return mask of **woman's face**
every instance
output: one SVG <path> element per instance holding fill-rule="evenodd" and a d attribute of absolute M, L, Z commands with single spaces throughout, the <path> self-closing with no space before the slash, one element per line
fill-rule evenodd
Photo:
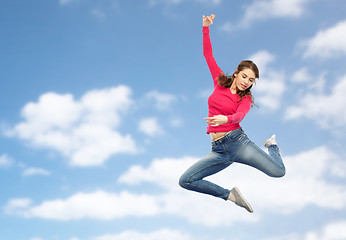
<path fill-rule="evenodd" d="M 253 70 L 247 68 L 234 74 L 235 76 L 234 83 L 237 89 L 238 89 L 241 91 L 243 91 L 251 87 L 255 80 L 256 76 Z"/>

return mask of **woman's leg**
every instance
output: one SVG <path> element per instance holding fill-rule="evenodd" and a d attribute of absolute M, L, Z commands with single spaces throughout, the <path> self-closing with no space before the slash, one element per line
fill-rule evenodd
<path fill-rule="evenodd" d="M 285 175 L 285 167 L 279 152 L 279 148 L 276 144 L 269 146 L 268 150 L 269 154 L 265 152 L 254 143 L 249 140 L 246 135 L 245 138 L 241 140 L 242 142 L 242 147 L 237 149 L 236 159 L 231 159 L 235 162 L 243 163 L 256 168 L 268 175 L 272 177 L 281 177 Z"/>
<path fill-rule="evenodd" d="M 227 159 L 227 155 L 215 152 L 212 152 L 205 157 L 191 166 L 180 178 L 179 183 L 180 186 L 186 189 L 203 193 L 207 194 L 227 200 L 228 196 L 229 196 L 230 190 L 221 187 L 209 181 L 202 179 L 208 176 L 212 175 L 224 169 L 233 163 Z"/>

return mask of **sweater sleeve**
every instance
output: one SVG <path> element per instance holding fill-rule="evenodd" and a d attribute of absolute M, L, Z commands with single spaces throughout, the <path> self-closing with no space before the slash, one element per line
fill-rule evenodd
<path fill-rule="evenodd" d="M 220 74 L 222 72 L 218 65 L 217 64 L 213 56 L 212 47 L 209 33 L 210 31 L 209 27 L 203 27 L 203 54 L 205 58 L 210 71 L 214 82 L 214 86 L 215 86 L 217 82 L 217 78 Z"/>
<path fill-rule="evenodd" d="M 237 109 L 236 112 L 232 115 L 227 115 L 228 121 L 227 123 L 240 123 L 250 110 L 251 108 L 252 100 L 249 98 L 251 97 L 244 97 Z"/>

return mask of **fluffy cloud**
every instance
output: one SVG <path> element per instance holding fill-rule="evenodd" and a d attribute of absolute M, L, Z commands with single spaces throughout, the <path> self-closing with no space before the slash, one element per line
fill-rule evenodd
<path fill-rule="evenodd" d="M 316 240 L 314 239 L 323 240 L 341 240 L 346 239 L 346 221 L 340 221 L 338 222 L 333 222 L 326 225 L 321 229 L 319 230 L 314 231 L 310 231 L 304 234 L 295 234 L 295 233 L 283 236 L 280 236 L 262 239 L 265 240 Z"/>
<path fill-rule="evenodd" d="M 181 232 L 169 229 L 163 229 L 152 232 L 146 233 L 144 233 L 133 231 L 128 231 L 117 234 L 110 234 L 96 237 L 91 239 L 92 240 L 135 240 L 139 239 L 144 240 L 177 240 L 175 239 L 184 240 L 192 240 L 191 236 L 187 234 L 181 233 Z"/>
<path fill-rule="evenodd" d="M 175 95 L 165 93 L 161 93 L 157 91 L 152 91 L 146 94 L 147 99 L 154 100 L 155 104 L 155 107 L 160 110 L 168 110 L 173 103 L 177 101 L 177 99 Z"/>
<path fill-rule="evenodd" d="M 170 158 L 154 159 L 150 166 L 146 168 L 138 165 L 132 167 L 118 179 L 120 183 L 135 184 L 139 184 L 150 183 L 159 185 L 161 188 L 166 190 L 166 193 L 156 197 L 156 198 L 161 200 L 162 204 L 161 209 L 161 213 L 176 215 L 186 219 L 190 222 L 207 226 L 215 226 L 230 225 L 236 222 L 241 222 L 245 221 L 250 222 L 256 221 L 257 216 L 251 216 L 241 209 L 233 206 L 228 202 L 208 196 L 197 193 L 184 190 L 178 185 L 178 181 L 182 173 L 195 162 L 199 160 L 199 158 L 191 157 L 185 157 L 178 159 Z M 229 214 L 224 214 L 225 208 Z M 234 219 L 233 215 L 237 215 L 237 219 Z M 229 182 L 228 178 L 225 182 Z"/>
<path fill-rule="evenodd" d="M 30 199 L 14 199 L 9 201 L 5 207 L 7 213 L 27 217 L 34 217 L 67 220 L 86 218 L 93 218 L 106 220 L 131 216 L 151 216 L 161 214 L 175 215 L 185 219 L 190 222 L 207 226 L 229 226 L 237 222 L 256 222 L 270 212 L 277 214 L 292 214 L 309 205 L 314 205 L 320 208 L 335 209 L 342 209 L 346 207 L 346 185 L 338 184 L 337 181 L 330 182 L 325 179 L 331 177 L 335 179 L 345 180 L 346 174 L 345 163 L 326 147 L 320 147 L 296 155 L 283 157 L 286 164 L 287 173 L 284 178 L 277 179 L 268 177 L 257 170 L 241 164 L 234 164 L 229 168 L 217 174 L 207 178 L 222 186 L 229 187 L 238 186 L 244 195 L 251 203 L 256 213 L 252 215 L 228 201 L 224 201 L 210 196 L 182 189 L 178 184 L 178 180 L 181 174 L 199 158 L 191 157 L 154 159 L 150 165 L 146 167 L 136 164 L 118 178 L 119 183 L 132 185 L 139 184 L 159 187 L 162 192 L 152 195 L 123 192 L 119 194 L 100 191 L 92 193 L 78 193 L 66 199 L 60 199 L 45 201 L 34 207 Z M 266 189 L 266 194 L 263 194 L 263 189 Z M 226 208 L 228 214 L 224 214 Z M 290 193 L 289 198 L 286 193 Z"/>
<path fill-rule="evenodd" d="M 305 40 L 300 43 L 300 47 L 306 48 L 303 54 L 304 58 L 312 57 L 316 57 L 325 58 L 335 57 L 346 54 L 346 20 L 345 20 L 338 23 L 334 26 L 324 30 L 319 31 L 312 39 Z"/>
<path fill-rule="evenodd" d="M 128 193 L 124 191 L 118 194 L 103 192 L 105 191 L 97 191 L 93 193 L 78 193 L 64 200 L 60 199 L 45 201 L 36 206 L 32 206 L 32 201 L 29 199 L 11 199 L 4 208 L 7 213 L 29 218 L 35 217 L 59 220 L 68 220 L 86 218 L 92 218 L 96 219 L 107 220 L 131 216 L 149 216 L 157 214 L 159 211 L 159 206 L 157 201 L 151 196 L 143 194 L 141 195 Z"/>
<path fill-rule="evenodd" d="M 23 171 L 22 175 L 25 176 L 42 175 L 47 176 L 51 174 L 50 172 L 44 169 L 40 168 L 27 168 L 27 169 Z"/>
<path fill-rule="evenodd" d="M 85 166 L 100 165 L 113 154 L 122 153 L 131 153 L 136 152 L 135 141 L 128 135 L 123 136 L 116 131 L 121 122 L 121 114 L 125 114 L 133 102 L 130 96 L 131 92 L 129 88 L 125 86 L 120 86 L 106 89 L 90 91 L 83 95 L 79 101 L 74 99 L 73 95 L 69 94 L 46 93 L 40 96 L 38 102 L 31 102 L 26 104 L 22 109 L 21 114 L 24 120 L 5 132 L 9 136 L 16 137 L 27 141 L 33 145 L 38 147 L 45 148 L 57 151 L 69 159 L 71 165 L 80 166 Z"/>
<path fill-rule="evenodd" d="M 170 119 L 170 125 L 174 127 L 179 127 L 183 125 L 183 120 L 180 118 L 174 118 Z"/>
<path fill-rule="evenodd" d="M 148 118 L 142 119 L 139 123 L 138 130 L 144 133 L 149 136 L 154 136 L 163 134 L 163 131 L 158 122 L 157 118 L 153 117 L 152 118 Z"/>
<path fill-rule="evenodd" d="M 24 217 L 25 215 L 25 211 L 29 208 L 32 203 L 32 200 L 28 198 L 22 198 L 18 199 L 11 199 L 6 205 L 3 209 L 4 209 L 5 213 L 10 214 L 16 214 L 20 215 Z"/>
<path fill-rule="evenodd" d="M 312 80 L 312 78 L 311 74 L 306 67 L 304 67 L 300 69 L 294 73 L 292 77 L 292 81 L 298 83 L 304 83 L 308 82 Z"/>
<path fill-rule="evenodd" d="M 248 5 L 246 9 L 245 8 L 245 13 L 242 19 L 237 23 L 233 25 L 229 22 L 222 26 L 222 30 L 227 31 L 231 31 L 237 28 L 244 28 L 248 27 L 253 23 L 259 20 L 262 20 L 274 18 L 296 18 L 301 16 L 306 11 L 305 6 L 310 0 L 261 0 L 259 1 L 253 1 L 253 3 Z"/>
<path fill-rule="evenodd" d="M 3 154 L 1 155 L 0 156 L 0 168 L 3 167 L 9 167 L 13 162 L 12 158 L 10 158 L 7 154 Z"/>
<path fill-rule="evenodd" d="M 309 205 L 314 205 L 321 208 L 342 209 L 346 206 L 346 186 L 343 184 L 331 183 L 326 179 L 332 176 L 336 179 L 344 180 L 346 172 L 343 160 L 336 156 L 332 151 L 325 147 L 320 147 L 292 156 L 284 156 L 284 160 L 287 169 L 287 173 L 285 177 L 277 181 L 273 181 L 269 179 L 264 179 L 262 183 L 257 186 L 251 193 L 258 202 L 258 207 L 271 211 L 280 212 L 284 214 L 288 214 L 296 212 Z M 261 196 L 259 189 L 270 189 L 272 193 Z M 287 192 L 291 194 L 287 198 Z M 261 180 L 257 178 L 256 182 Z"/>
<path fill-rule="evenodd" d="M 288 119 L 298 119 L 304 117 L 312 120 L 318 123 L 322 127 L 327 129 L 331 128 L 342 127 L 346 126 L 346 114 L 344 110 L 344 104 L 346 101 L 346 97 L 345 93 L 346 89 L 346 75 L 339 79 L 339 80 L 333 87 L 330 94 L 320 93 L 312 94 L 314 93 L 304 93 L 304 95 L 299 98 L 297 105 L 289 107 L 286 111 L 285 118 Z"/>
<path fill-rule="evenodd" d="M 292 74 L 291 78 L 290 79 L 292 83 L 297 84 L 299 87 L 296 92 L 299 96 L 303 95 L 305 96 L 306 95 L 306 91 L 316 94 L 317 93 L 322 95 L 326 88 L 326 80 L 325 78 L 327 73 L 325 72 L 320 73 L 317 75 L 314 73 L 310 72 L 308 68 L 306 67 L 302 67 Z M 304 88 L 301 87 L 304 86 Z"/>
<path fill-rule="evenodd" d="M 292 156 L 283 157 L 287 167 L 287 173 L 285 177 L 281 179 L 277 179 L 269 178 L 262 173 L 258 171 L 243 165 L 235 164 L 228 169 L 208 178 L 223 186 L 226 183 L 238 185 L 240 188 L 253 204 L 257 217 L 261 215 L 261 212 L 270 211 L 286 214 L 296 212 L 310 204 L 325 208 L 331 208 L 340 209 L 346 206 L 346 187 L 342 185 L 330 184 L 325 180 L 325 176 L 332 176 L 344 178 L 346 173 L 343 162 L 328 149 L 324 147 L 314 149 Z M 198 159 L 194 158 L 184 158 L 182 159 L 155 159 L 147 169 L 140 166 L 134 166 L 126 173 L 119 178 L 119 181 L 130 184 L 138 184 L 142 182 L 150 182 L 155 183 L 168 190 L 166 196 L 163 196 L 165 200 L 166 211 L 186 218 L 192 222 L 196 222 L 207 225 L 228 225 L 235 221 L 253 221 L 257 218 L 249 219 L 247 214 L 235 207 L 229 206 L 232 203 L 226 202 L 215 203 L 220 200 L 211 197 L 191 192 L 182 192 L 178 189 L 177 182 L 181 173 L 190 165 Z M 221 214 L 225 207 L 229 209 L 230 215 Z M 262 194 L 261 189 L 268 189 L 267 194 Z M 231 216 L 236 213 L 239 218 L 235 220 Z M 286 197 L 286 192 L 290 192 L 290 198 Z M 175 172 L 170 170 L 175 168 Z M 203 211 L 203 215 L 198 213 Z M 329 204 L 333 201 L 333 205 Z"/>
<path fill-rule="evenodd" d="M 256 83 L 253 90 L 255 96 L 255 100 L 259 103 L 260 106 L 264 106 L 272 110 L 278 109 L 281 103 L 281 99 L 283 94 L 285 90 L 285 76 L 282 72 L 269 68 L 268 65 L 275 60 L 275 56 L 267 51 L 259 51 L 250 57 L 249 59 L 252 59 L 260 69 L 260 79 Z"/>
<path fill-rule="evenodd" d="M 173 186 L 177 186 L 180 175 L 191 165 L 199 159 L 194 157 L 184 157 L 179 159 L 171 158 L 154 159 L 148 168 L 144 168 L 139 165 L 134 165 L 126 172 L 118 178 L 119 183 L 124 183 L 132 185 L 139 184 L 143 182 L 154 183 L 158 184 L 166 189 L 170 189 Z M 156 180 L 161 179 L 160 182 Z M 175 171 L 171 171 L 172 168 Z"/>

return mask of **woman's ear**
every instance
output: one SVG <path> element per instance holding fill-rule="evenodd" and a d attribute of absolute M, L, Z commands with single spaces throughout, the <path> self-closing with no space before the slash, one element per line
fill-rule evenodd
<path fill-rule="evenodd" d="M 233 74 L 234 77 L 236 77 L 239 71 L 237 68 Z"/>

